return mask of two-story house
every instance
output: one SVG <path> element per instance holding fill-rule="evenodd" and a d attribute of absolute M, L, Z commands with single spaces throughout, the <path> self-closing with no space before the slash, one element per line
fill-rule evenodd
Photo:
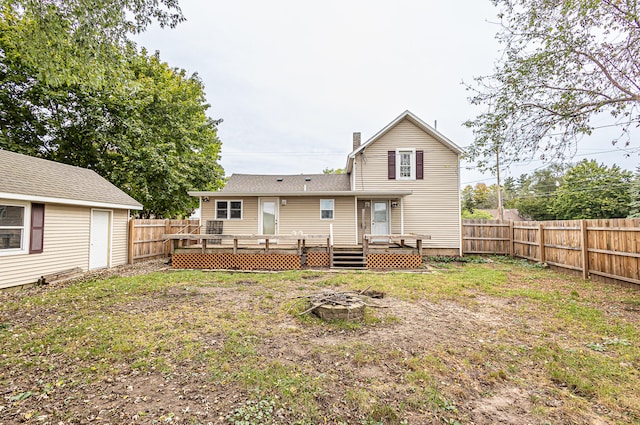
<path fill-rule="evenodd" d="M 202 220 L 221 223 L 224 234 L 288 235 L 295 234 L 328 234 L 331 228 L 334 244 L 352 246 L 363 244 L 363 235 L 416 234 L 431 236 L 423 246 L 424 255 L 461 255 L 461 245 L 459 186 L 459 160 L 462 149 L 409 111 L 405 111 L 380 131 L 364 143 L 360 142 L 360 133 L 354 133 L 352 152 L 348 154 L 345 174 L 259 175 L 233 174 L 224 189 L 218 192 L 196 191 L 189 193 L 200 198 Z"/>

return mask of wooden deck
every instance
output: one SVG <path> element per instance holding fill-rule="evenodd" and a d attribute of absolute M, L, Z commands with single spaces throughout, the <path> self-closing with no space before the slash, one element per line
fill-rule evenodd
<path fill-rule="evenodd" d="M 300 255 L 309 247 L 324 247 L 330 253 L 333 248 L 352 248 L 363 249 L 365 256 L 371 249 L 415 249 L 419 255 L 422 255 L 423 241 L 432 239 L 429 235 L 404 234 L 390 234 L 380 235 L 364 234 L 363 239 L 363 244 L 344 244 L 336 245 L 332 244 L 330 235 L 276 235 L 242 234 L 231 235 L 219 234 L 164 234 L 163 238 L 171 241 L 171 250 L 173 254 L 178 247 L 178 241 L 196 241 L 197 245 L 192 245 L 187 249 L 199 249 L 204 253 L 209 249 L 228 249 L 232 246 L 234 255 L 241 249 L 262 250 L 267 253 L 272 249 L 295 249 Z M 415 245 L 408 245 L 411 240 Z"/>

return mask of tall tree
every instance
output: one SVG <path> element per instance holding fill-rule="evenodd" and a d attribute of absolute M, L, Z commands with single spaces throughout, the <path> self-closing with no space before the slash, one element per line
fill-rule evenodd
<path fill-rule="evenodd" d="M 120 77 L 122 68 L 118 54 L 131 44 L 129 37 L 146 29 L 152 22 L 156 22 L 162 27 L 176 25 L 184 19 L 176 0 L 3 0 L 0 4 L 0 25 L 5 24 L 2 31 L 10 31 L 11 50 L 19 52 L 22 63 L 33 69 L 33 76 L 50 85 L 77 84 L 100 86 Z"/>
<path fill-rule="evenodd" d="M 556 213 L 549 208 L 555 197 L 555 191 L 561 186 L 566 167 L 559 165 L 551 165 L 551 166 L 535 171 L 531 174 L 525 174 L 520 176 L 513 185 L 513 197 L 509 202 L 509 206 L 518 210 L 519 214 L 526 219 L 540 221 L 556 219 Z"/>
<path fill-rule="evenodd" d="M 154 21 L 163 26 L 173 26 L 183 19 L 176 0 L 5 0 L 0 5 L 0 149 L 6 149 L 93 169 L 144 204 L 143 216 L 154 215 L 164 217 L 190 214 L 195 202 L 186 192 L 190 189 L 214 189 L 221 186 L 223 172 L 218 163 L 220 147 L 216 132 L 218 122 L 208 117 L 203 84 L 197 75 L 188 75 L 183 70 L 171 68 L 156 55 L 138 52 L 128 37 L 143 30 Z"/>
<path fill-rule="evenodd" d="M 498 186 L 495 184 L 488 186 L 484 183 L 478 183 L 474 186 L 468 185 L 462 190 L 461 197 L 461 205 L 462 209 L 467 211 L 470 213 L 474 213 L 476 209 L 496 209 L 498 204 L 497 198 Z"/>
<path fill-rule="evenodd" d="M 640 165 L 636 170 L 635 176 L 631 184 L 630 189 L 630 209 L 629 218 L 640 218 Z"/>
<path fill-rule="evenodd" d="M 461 195 L 461 210 L 469 214 L 473 214 L 477 208 L 474 195 L 474 190 L 472 185 L 468 185 L 463 188 Z"/>
<path fill-rule="evenodd" d="M 30 75 L 32 69 L 15 58 L 0 68 L 0 148 L 16 151 L 94 170 L 124 190 L 144 205 L 143 215 L 166 217 L 189 214 L 196 202 L 186 192 L 191 189 L 216 189 L 222 185 L 223 169 L 218 165 L 220 145 L 216 132 L 218 122 L 205 115 L 209 106 L 206 102 L 203 85 L 197 75 L 188 76 L 184 70 L 172 69 L 157 56 L 129 49 L 120 59 L 126 66 L 128 79 L 98 89 L 79 84 L 73 85 L 51 86 Z"/>
<path fill-rule="evenodd" d="M 504 48 L 502 59 L 497 65 L 493 75 L 477 78 L 475 86 L 469 88 L 474 94 L 470 100 L 474 105 L 487 106 L 487 110 L 465 124 L 474 130 L 475 140 L 468 152 L 484 168 L 492 168 L 496 149 L 499 144 L 502 160 L 509 162 L 538 155 L 545 160 L 572 154 L 581 136 L 591 134 L 594 129 L 593 116 L 609 113 L 620 130 L 620 137 L 626 145 L 630 142 L 629 130 L 640 122 L 640 9 L 636 0 L 600 0 L 560 1 L 538 0 L 491 0 L 499 9 L 501 24 L 497 38 Z"/>
<path fill-rule="evenodd" d="M 624 170 L 617 166 L 608 167 L 603 164 L 599 164 L 594 160 L 583 160 L 568 170 L 564 177 L 564 182 L 557 190 L 551 208 L 556 215 L 558 219 L 592 219 L 625 218 L 629 213 L 631 180 L 633 175 L 630 171 Z"/>

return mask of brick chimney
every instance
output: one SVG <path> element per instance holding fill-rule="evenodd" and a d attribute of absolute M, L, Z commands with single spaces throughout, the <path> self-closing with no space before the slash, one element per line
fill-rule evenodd
<path fill-rule="evenodd" d="M 353 135 L 353 149 L 354 151 L 360 147 L 361 143 L 361 133 L 359 132 L 354 132 Z"/>

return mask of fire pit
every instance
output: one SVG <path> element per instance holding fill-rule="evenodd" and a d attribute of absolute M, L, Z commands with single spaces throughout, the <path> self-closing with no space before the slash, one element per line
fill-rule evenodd
<path fill-rule="evenodd" d="M 362 295 L 365 291 L 358 292 L 348 291 L 344 292 L 328 291 L 324 291 L 320 293 L 299 298 L 309 301 L 310 307 L 303 311 L 300 315 L 311 313 L 319 317 L 324 320 L 352 320 L 354 321 L 363 319 L 365 307 L 368 306 L 381 308 L 381 306 L 372 305 L 368 304 L 363 300 Z"/>

